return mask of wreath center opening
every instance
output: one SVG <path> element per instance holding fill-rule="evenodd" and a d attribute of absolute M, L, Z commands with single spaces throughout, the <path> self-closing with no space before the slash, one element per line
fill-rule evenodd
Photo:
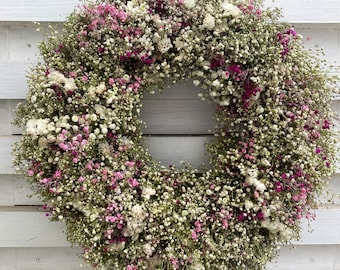
<path fill-rule="evenodd" d="M 213 117 L 214 109 L 214 105 L 202 100 L 198 95 L 203 89 L 195 86 L 190 80 L 187 82 L 183 81 L 169 86 L 160 93 L 146 94 L 143 101 L 143 106 L 141 110 L 141 118 L 146 125 L 144 132 L 147 147 L 151 155 L 164 166 L 180 166 L 184 163 L 189 163 L 194 167 L 198 167 L 203 164 L 207 165 L 209 162 L 209 157 L 207 153 L 205 145 L 212 137 L 215 124 Z"/>

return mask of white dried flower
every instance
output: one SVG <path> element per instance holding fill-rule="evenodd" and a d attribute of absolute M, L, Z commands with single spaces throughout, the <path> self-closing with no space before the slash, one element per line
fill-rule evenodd
<path fill-rule="evenodd" d="M 154 249 L 150 243 L 147 243 L 143 245 L 143 249 L 144 253 L 148 256 L 151 256 L 153 254 L 154 250 Z"/>
<path fill-rule="evenodd" d="M 205 268 L 203 264 L 196 262 L 198 263 L 194 263 L 190 268 L 190 269 L 195 270 L 205 270 Z"/>
<path fill-rule="evenodd" d="M 48 132 L 49 119 L 31 119 L 27 121 L 26 126 L 26 133 L 30 135 L 37 136 L 42 135 L 46 135 Z"/>
<path fill-rule="evenodd" d="M 158 47 L 159 51 L 163 54 L 167 52 L 167 51 L 174 46 L 172 44 L 170 38 L 166 38 L 168 37 L 161 39 L 158 43 Z"/>
<path fill-rule="evenodd" d="M 144 220 L 146 216 L 146 212 L 145 211 L 142 207 L 141 205 L 137 204 L 133 206 L 131 210 L 131 215 L 134 219 L 143 220 Z"/>
<path fill-rule="evenodd" d="M 96 93 L 101 94 L 106 90 L 106 87 L 104 83 L 100 83 L 96 88 L 95 91 Z"/>
<path fill-rule="evenodd" d="M 60 84 L 58 85 L 65 83 L 66 81 L 66 80 L 65 76 L 61 73 L 57 71 L 53 71 L 48 74 L 48 76 L 49 80 L 53 83 Z"/>
<path fill-rule="evenodd" d="M 263 193 L 266 189 L 266 187 L 262 182 L 258 181 L 254 184 L 254 185 L 257 191 L 260 191 L 258 192 Z"/>
<path fill-rule="evenodd" d="M 185 44 L 182 38 L 181 37 L 177 37 L 174 42 L 174 44 L 177 50 L 182 50 L 180 49 L 184 48 Z"/>
<path fill-rule="evenodd" d="M 252 209 L 254 206 L 253 202 L 249 201 L 251 200 L 246 200 L 245 203 L 245 208 L 248 210 Z"/>
<path fill-rule="evenodd" d="M 143 197 L 148 200 L 150 199 L 150 197 L 156 194 L 156 192 L 153 188 L 149 187 L 147 187 L 143 189 L 142 194 Z"/>
<path fill-rule="evenodd" d="M 190 9 L 194 8 L 196 4 L 196 0 L 184 0 L 184 3 L 183 3 L 186 8 Z"/>
<path fill-rule="evenodd" d="M 72 91 L 76 89 L 76 87 L 75 80 L 73 78 L 69 78 L 67 79 L 66 79 L 64 87 L 66 91 Z"/>
<path fill-rule="evenodd" d="M 221 3 L 221 6 L 224 11 L 223 15 L 228 16 L 236 17 L 238 16 L 242 13 L 240 9 L 236 6 L 232 4 L 228 1 L 223 1 L 225 2 Z"/>
<path fill-rule="evenodd" d="M 209 13 L 207 13 L 203 21 L 203 28 L 210 30 L 212 30 L 215 26 L 215 20 L 214 16 L 213 16 Z"/>
<path fill-rule="evenodd" d="M 96 112 L 100 117 L 101 119 L 105 119 L 105 115 L 106 109 L 103 105 L 96 104 L 94 107 L 94 108 Z"/>

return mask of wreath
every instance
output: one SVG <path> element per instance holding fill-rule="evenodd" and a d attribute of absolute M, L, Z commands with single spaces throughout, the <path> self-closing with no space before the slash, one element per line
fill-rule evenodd
<path fill-rule="evenodd" d="M 46 212 L 52 220 L 65 220 L 67 239 L 83 248 L 82 258 L 98 269 L 210 269 L 261 269 L 276 255 L 279 245 L 299 238 L 301 218 L 313 219 L 318 197 L 335 167 L 335 142 L 332 129 L 333 117 L 329 104 L 336 89 L 335 80 L 326 75 L 327 70 L 318 56 L 304 50 L 303 39 L 289 24 L 281 22 L 280 10 L 264 9 L 262 1 L 220 0 L 114 0 L 108 1 L 91 1 L 79 7 L 69 16 L 61 29 L 53 31 L 47 40 L 39 45 L 43 60 L 28 72 L 29 91 L 26 102 L 18 105 L 15 124 L 25 128 L 21 141 L 14 148 L 15 162 L 45 204 Z M 144 122 L 139 118 L 144 93 L 159 91 L 176 82 L 189 80 L 202 89 L 200 97 L 216 105 L 214 138 L 206 145 L 211 167 L 197 169 L 188 165 L 182 168 L 164 167 L 154 160 L 143 143 Z"/>

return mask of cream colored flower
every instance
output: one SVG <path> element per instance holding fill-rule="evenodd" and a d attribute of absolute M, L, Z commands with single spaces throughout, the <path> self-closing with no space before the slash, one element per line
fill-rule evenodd
<path fill-rule="evenodd" d="M 143 249 L 144 253 L 148 256 L 151 256 L 153 254 L 154 250 L 154 249 L 150 243 L 147 243 L 143 245 Z"/>
<path fill-rule="evenodd" d="M 49 119 L 31 119 L 27 121 L 26 128 L 26 133 L 30 135 L 36 136 L 41 135 L 46 135 L 48 132 Z"/>
<path fill-rule="evenodd" d="M 174 42 L 174 44 L 177 50 L 181 50 L 183 47 L 184 49 L 185 43 L 181 37 L 177 37 Z"/>
<path fill-rule="evenodd" d="M 106 90 L 106 87 L 104 83 L 100 83 L 96 88 L 95 91 L 96 93 L 101 94 Z"/>
<path fill-rule="evenodd" d="M 197 262 L 193 264 L 190 268 L 190 269 L 195 270 L 205 270 L 205 268 L 203 264 Z"/>
<path fill-rule="evenodd" d="M 167 51 L 174 46 L 172 44 L 170 38 L 166 38 L 168 37 L 161 39 L 158 43 L 158 47 L 159 51 L 163 54 L 167 52 Z"/>
<path fill-rule="evenodd" d="M 248 200 L 246 200 L 245 203 L 245 208 L 248 210 L 252 209 L 254 206 L 253 202 L 252 202 Z"/>
<path fill-rule="evenodd" d="M 66 80 L 65 76 L 61 73 L 57 71 L 52 71 L 52 73 L 51 71 L 49 75 L 48 73 L 48 76 L 49 80 L 53 83 L 60 84 L 58 85 L 65 83 L 66 81 Z"/>
<path fill-rule="evenodd" d="M 254 185 L 256 189 L 257 190 L 261 193 L 263 193 L 266 189 L 266 187 L 262 182 L 258 181 L 254 184 Z"/>
<path fill-rule="evenodd" d="M 236 17 L 238 16 L 242 13 L 240 9 L 236 6 L 232 4 L 228 1 L 223 1 L 225 2 L 221 3 L 221 6 L 224 11 L 223 15 L 228 16 Z"/>
<path fill-rule="evenodd" d="M 143 189 L 142 194 L 143 197 L 148 200 L 150 199 L 150 197 L 156 194 L 156 192 L 153 188 L 149 187 L 147 187 Z"/>
<path fill-rule="evenodd" d="M 66 79 L 64 87 L 66 91 L 72 91 L 76 89 L 77 88 L 75 82 L 76 81 L 72 78 L 67 78 L 69 79 Z"/>
<path fill-rule="evenodd" d="M 131 210 L 131 215 L 134 219 L 143 220 L 144 220 L 146 216 L 146 212 L 145 211 L 142 207 L 141 205 L 137 204 L 133 206 Z"/>
<path fill-rule="evenodd" d="M 183 3 L 186 8 L 190 9 L 194 8 L 196 4 L 196 0 L 184 0 L 184 3 Z"/>
<path fill-rule="evenodd" d="M 212 30 L 215 26 L 215 20 L 214 16 L 210 15 L 212 14 L 207 13 L 203 21 L 203 28 L 210 30 Z"/>

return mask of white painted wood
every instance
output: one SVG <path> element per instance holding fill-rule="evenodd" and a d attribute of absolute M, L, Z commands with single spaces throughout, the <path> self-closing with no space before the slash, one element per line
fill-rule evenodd
<path fill-rule="evenodd" d="M 340 63 L 339 40 L 339 26 L 332 28 L 316 28 L 310 25 L 303 27 L 297 25 L 296 30 L 299 34 L 303 35 L 303 44 L 306 49 L 312 49 L 315 54 L 317 49 L 323 49 L 325 54 L 326 55 L 320 57 L 327 60 L 328 64 L 335 64 L 335 62 Z"/>
<path fill-rule="evenodd" d="M 76 5 L 81 2 L 78 0 L 61 0 L 57 1 L 49 0 L 0 0 L 0 21 L 45 21 L 52 22 L 63 21 L 68 14 L 73 10 Z"/>
<path fill-rule="evenodd" d="M 93 269 L 86 265 L 78 255 L 82 253 L 80 248 L 70 248 L 64 247 L 66 248 L 0 248 L 0 270 L 70 270 L 88 270 Z"/>
<path fill-rule="evenodd" d="M 63 231 L 65 227 L 63 223 L 59 222 L 50 222 L 42 211 L 30 210 L 16 211 L 15 208 L 10 208 L 6 211 L 0 208 L 0 247 L 68 247 L 71 245 L 67 242 Z M 312 223 L 310 229 L 308 227 L 306 222 L 303 222 L 302 240 L 294 244 L 299 245 L 340 245 L 340 208 L 336 208 L 332 209 L 321 209 L 317 211 L 317 220 Z M 308 230 L 313 229 L 312 233 Z"/>
<path fill-rule="evenodd" d="M 49 34 L 50 32 L 47 24 L 43 24 L 38 27 L 48 29 L 43 31 L 37 31 L 38 26 L 32 22 L 12 22 L 10 23 L 2 23 L 3 27 L 8 28 L 8 48 L 7 53 L 8 57 L 8 61 L 15 62 L 30 62 L 34 61 L 38 58 L 39 52 L 37 45 L 44 39 L 44 33 L 48 31 Z"/>
<path fill-rule="evenodd" d="M 324 208 L 317 210 L 316 215 L 317 215 L 316 220 L 311 222 L 310 226 L 306 220 L 302 220 L 302 225 L 304 229 L 301 237 L 301 241 L 295 243 L 298 244 L 309 245 L 330 244 L 340 244 L 340 209 L 339 205 L 334 207 Z"/>
<path fill-rule="evenodd" d="M 27 90 L 26 80 L 25 76 L 30 67 L 34 65 L 38 58 L 38 52 L 36 44 L 43 39 L 43 35 L 39 32 L 35 31 L 36 27 L 34 24 L 26 23 L 14 23 L 8 24 L 0 23 L 0 99 L 21 99 L 25 98 Z M 301 28 L 297 27 L 297 31 L 305 36 L 305 43 L 306 49 L 310 48 L 314 49 L 318 47 L 323 48 L 325 52 L 325 58 L 330 65 L 335 62 L 340 63 L 339 37 L 340 29 L 340 24 L 330 28 L 311 27 L 311 25 L 306 25 Z M 177 91 L 184 90 L 185 94 L 182 93 L 181 99 L 190 99 L 193 92 L 187 94 L 183 83 Z M 170 91 L 164 91 L 164 95 L 170 95 Z M 307 37 L 311 37 L 311 40 L 307 41 Z M 197 93 L 201 90 L 197 87 Z M 193 84 L 189 84 L 191 89 Z M 171 87 L 173 90 L 175 87 Z"/>
<path fill-rule="evenodd" d="M 0 57 L 0 61 L 4 61 L 8 59 L 8 27 L 2 27 L 4 26 L 0 23 Z"/>
<path fill-rule="evenodd" d="M 340 245 L 301 245 L 294 248 L 287 246 L 285 246 L 280 249 L 279 256 L 276 260 L 268 264 L 265 270 L 297 270 L 295 269 L 304 270 L 339 270 L 339 265 L 337 262 L 340 252 Z"/>
<path fill-rule="evenodd" d="M 14 198 L 15 190 L 13 176 L 11 175 L 0 175 L 0 206 L 14 206 Z"/>
<path fill-rule="evenodd" d="M 31 196 L 33 192 L 30 186 L 21 176 L 13 175 L 0 175 L 0 206 L 13 206 L 36 205 L 42 205 L 42 203 L 37 196 Z M 329 183 L 327 190 L 330 192 L 327 196 L 327 194 L 320 196 L 320 204 L 324 205 L 324 206 L 332 204 L 336 205 L 340 205 L 340 174 L 335 174 L 332 178 Z M 329 200 L 328 200 L 332 195 L 333 200 L 331 203 Z"/>
<path fill-rule="evenodd" d="M 68 247 L 71 245 L 66 241 L 66 237 L 63 232 L 65 227 L 63 223 L 54 222 L 50 222 L 42 211 L 32 210 L 24 210 L 20 211 L 12 210 L 0 209 L 0 247 Z"/>
<path fill-rule="evenodd" d="M 36 27 L 31 21 L 52 22 L 62 22 L 79 0 L 0 0 L 0 201 L 0 270 L 30 270 L 91 269 L 79 266 L 82 261 L 75 255 L 80 249 L 70 249 L 63 233 L 64 224 L 50 223 L 43 213 L 28 207 L 12 207 L 16 205 L 42 205 L 37 197 L 30 198 L 26 196 L 31 193 L 29 185 L 20 177 L 13 174 L 14 170 L 11 166 L 11 144 L 20 137 L 9 135 L 18 134 L 22 131 L 9 125 L 13 115 L 12 109 L 19 99 L 24 99 L 27 91 L 25 74 L 29 67 L 37 61 L 37 43 L 44 38 L 44 33 L 34 31 Z M 165 135 L 146 139 L 154 158 L 168 165 L 180 160 L 185 160 L 197 165 L 207 158 L 205 154 L 204 142 L 209 138 L 205 136 L 198 137 L 164 136 L 168 134 L 206 134 L 206 130 L 212 127 L 210 112 L 212 108 L 197 99 L 197 95 L 200 89 L 182 85 L 166 90 L 163 95 L 147 95 L 144 100 L 143 116 L 149 127 L 145 133 Z M 311 224 L 314 233 L 309 233 L 306 224 L 301 243 L 293 250 L 287 247 L 282 248 L 277 263 L 270 263 L 266 270 L 340 270 L 340 207 L 340 173 L 331 180 L 330 185 L 338 195 L 332 208 L 319 210 L 317 220 Z M 329 63 L 340 62 L 340 0 L 276 0 L 273 5 L 271 0 L 265 0 L 267 6 L 278 6 L 283 8 L 284 19 L 293 23 L 297 31 L 305 36 L 305 47 L 313 49 L 321 47 L 325 49 L 325 58 Z M 340 112 L 340 101 L 333 103 L 333 107 Z M 307 36 L 312 39 L 307 41 Z"/>
<path fill-rule="evenodd" d="M 197 134 L 195 135 L 204 134 L 212 134 L 215 126 L 215 123 L 213 119 L 214 105 L 208 103 L 201 100 L 197 97 L 197 100 L 144 100 L 144 102 L 141 115 L 147 126 L 144 133 L 147 134 Z"/>
<path fill-rule="evenodd" d="M 208 164 L 208 157 L 205 150 L 205 144 L 210 137 L 204 136 L 200 137 L 182 136 L 160 137 L 155 136 L 151 137 L 146 137 L 145 140 L 146 145 L 156 161 L 161 161 L 164 166 L 173 165 L 180 165 L 180 161 L 184 161 L 193 165 L 194 166 L 198 166 L 204 163 Z M 14 142 L 20 140 L 20 136 L 0 136 L 0 174 L 11 174 L 15 173 L 15 169 L 12 166 L 12 161 L 11 150 Z"/>
<path fill-rule="evenodd" d="M 173 136 L 169 137 L 165 136 L 154 136 L 150 137 L 146 137 L 145 140 L 147 148 L 149 149 L 155 160 L 161 161 L 164 166 L 171 165 L 179 165 L 182 160 L 195 166 L 199 166 L 203 163 L 208 164 L 208 157 L 205 150 L 205 144 L 210 137 L 204 136 Z M 12 161 L 11 150 L 14 142 L 20 140 L 20 136 L 0 136 L 0 174 L 10 174 L 15 173 L 15 169 L 12 166 Z M 338 161 L 337 166 L 337 172 L 340 173 L 340 164 Z"/>
<path fill-rule="evenodd" d="M 3 135 L 8 135 L 12 133 L 12 132 L 11 123 L 10 125 L 12 114 L 11 116 L 12 106 L 10 106 L 14 103 L 10 100 L 0 100 L 0 136 Z"/>
<path fill-rule="evenodd" d="M 2 0 L 0 3 L 0 21 L 47 21 L 51 22 L 58 21 L 63 21 L 66 17 L 80 1 L 76 0 L 60 0 L 56 2 L 52 0 Z M 301 0 L 297 1 L 293 0 L 276 0 L 273 4 L 273 0 L 265 0 L 266 6 L 269 7 L 282 7 L 285 15 L 284 19 L 296 23 L 330 23 L 339 22 L 338 14 L 340 10 L 340 5 L 338 0 Z"/>
<path fill-rule="evenodd" d="M 80 270 L 89 270 L 93 268 L 84 265 L 83 261 L 76 256 L 81 253 L 81 249 L 77 248 L 66 248 L 0 248 L 0 270 Z M 301 245 L 294 248 L 287 246 L 282 247 L 279 252 L 279 257 L 272 262 L 268 264 L 265 270 L 339 270 L 339 265 L 338 260 L 340 252 L 340 246 L 334 245 L 320 245 L 316 246 L 306 245 Z"/>
<path fill-rule="evenodd" d="M 33 67 L 33 64 L 26 62 L 22 62 L 18 63 L 14 62 L 0 62 L 0 99 L 22 99 L 26 97 L 27 89 L 26 78 L 26 74 L 29 67 Z"/>
<path fill-rule="evenodd" d="M 273 0 L 265 0 L 265 7 L 278 7 L 283 9 L 284 20 L 294 23 L 340 23 L 339 11 L 340 13 L 340 1 L 336 0 Z"/>
<path fill-rule="evenodd" d="M 150 100 L 146 99 L 143 102 L 143 106 L 141 112 L 141 118 L 147 126 L 143 134 L 193 134 L 197 135 L 202 134 L 211 134 L 210 130 L 214 130 L 215 123 L 213 119 L 214 105 L 201 101 L 197 95 L 196 99 L 188 100 L 183 100 L 177 99 L 167 100 L 161 99 L 157 100 L 153 99 Z M 1 127 L 0 131 L 0 135 L 22 134 L 23 129 L 10 125 L 15 116 L 14 110 L 18 102 L 23 102 L 23 100 L 0 100 L 0 123 Z"/>
<path fill-rule="evenodd" d="M 0 270 L 14 270 L 18 269 L 16 267 L 17 264 L 16 259 L 16 250 L 13 248 L 0 248 L 0 259 L 1 263 L 0 266 Z"/>
<path fill-rule="evenodd" d="M 0 174 L 11 174 L 15 173 L 15 171 L 12 167 L 12 154 L 11 156 L 12 150 L 12 146 L 14 142 L 20 140 L 20 136 L 0 136 Z"/>

